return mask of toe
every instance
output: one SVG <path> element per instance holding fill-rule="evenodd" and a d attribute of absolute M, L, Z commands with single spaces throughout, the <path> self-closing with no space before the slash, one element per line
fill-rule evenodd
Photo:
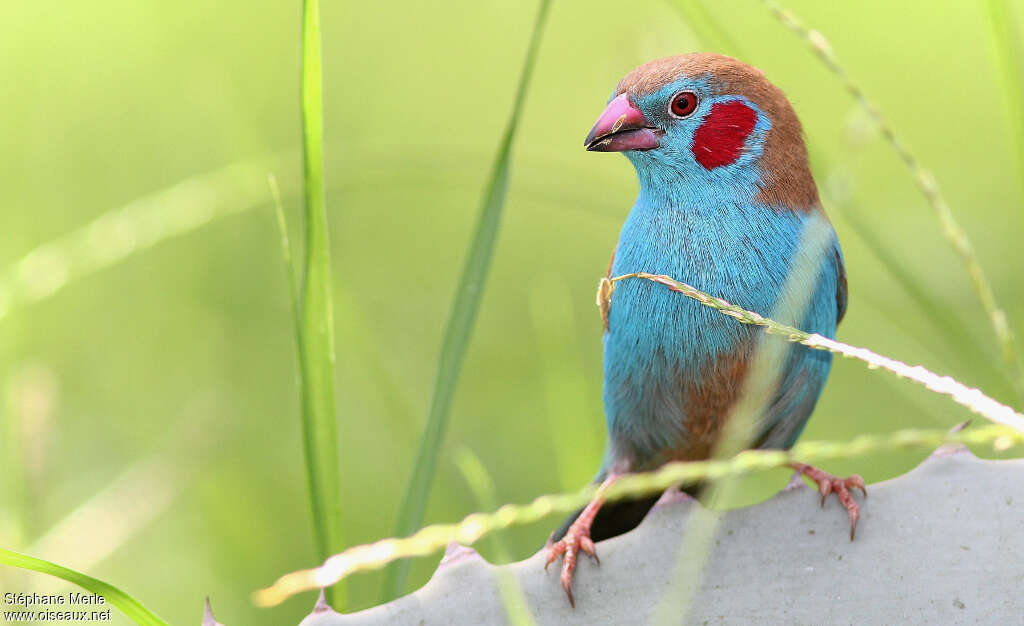
<path fill-rule="evenodd" d="M 863 479 L 860 475 L 856 474 L 852 475 L 844 481 L 846 486 L 851 489 L 855 488 L 860 490 L 865 497 L 867 496 L 866 487 L 865 483 Z"/>
<path fill-rule="evenodd" d="M 820 506 L 823 507 L 826 500 L 828 496 L 832 493 L 833 489 L 833 485 L 832 481 L 828 480 L 824 480 L 819 483 L 819 491 L 821 495 Z"/>
<path fill-rule="evenodd" d="M 548 551 L 547 559 L 544 566 L 545 570 L 560 556 L 565 553 L 566 549 L 564 541 L 560 541 L 549 546 Z"/>
<path fill-rule="evenodd" d="M 859 508 L 855 503 L 852 507 L 848 508 L 848 513 L 850 521 L 850 540 L 853 541 L 854 539 L 856 529 L 859 518 Z"/>
<path fill-rule="evenodd" d="M 579 554 L 584 553 L 597 560 L 596 547 L 590 536 L 589 523 L 584 524 L 577 521 L 569 529 L 564 537 L 549 548 L 545 570 L 558 556 L 562 556 L 562 563 L 560 581 L 563 588 L 571 605 L 575 608 L 575 600 L 573 590 L 573 580 Z"/>
<path fill-rule="evenodd" d="M 573 579 L 574 567 L 570 566 L 570 562 L 566 562 L 563 567 L 563 570 L 560 578 L 562 586 L 566 593 L 571 606 L 574 608 L 575 606 L 573 590 Z"/>
<path fill-rule="evenodd" d="M 854 540 L 857 523 L 859 518 L 859 506 L 851 493 L 851 489 L 858 489 L 866 498 L 867 494 L 865 482 L 860 475 L 854 474 L 847 478 L 841 478 L 805 464 L 794 463 L 790 466 L 801 474 L 808 477 L 818 485 L 821 498 L 820 506 L 823 506 L 828 496 L 834 493 L 847 511 L 850 521 L 850 540 Z"/>
<path fill-rule="evenodd" d="M 581 551 L 587 554 L 594 559 L 599 562 L 599 560 L 597 556 L 595 544 L 590 537 L 580 537 L 580 547 Z"/>

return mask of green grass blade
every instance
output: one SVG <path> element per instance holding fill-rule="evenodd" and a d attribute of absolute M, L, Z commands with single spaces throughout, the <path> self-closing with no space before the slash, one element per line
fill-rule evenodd
<path fill-rule="evenodd" d="M 0 563 L 57 577 L 77 585 L 90 592 L 102 596 L 109 603 L 118 609 L 137 624 L 144 626 L 167 626 L 168 623 L 161 619 L 146 608 L 139 601 L 113 585 L 51 562 L 8 550 L 0 548 Z"/>
<path fill-rule="evenodd" d="M 274 203 L 275 215 L 281 239 L 282 257 L 287 273 L 287 284 L 289 289 L 293 315 L 296 321 L 296 329 L 298 332 L 299 306 L 299 300 L 300 296 L 295 275 L 295 268 L 291 250 L 289 234 L 280 191 L 276 176 L 268 173 L 268 183 Z"/>
<path fill-rule="evenodd" d="M 464 356 L 472 331 L 490 264 L 506 195 L 509 173 L 510 153 L 533 68 L 539 43 L 551 0 L 541 0 L 519 82 L 510 118 L 501 141 L 481 205 L 477 226 L 456 292 L 455 299 L 446 329 L 427 422 L 394 532 L 400 536 L 408 535 L 421 525 L 436 467 L 454 392 Z M 409 561 L 402 561 L 387 571 L 381 601 L 396 597 L 404 590 L 408 575 Z"/>
<path fill-rule="evenodd" d="M 498 506 L 497 491 L 493 480 L 477 455 L 467 448 L 463 448 L 455 454 L 455 462 L 474 495 L 481 510 L 495 510 Z M 535 622 L 530 612 L 518 580 L 512 572 L 506 568 L 496 568 L 495 573 L 500 594 L 507 621 L 512 626 L 533 626 Z M 495 534 L 490 537 L 490 542 L 499 561 L 503 564 L 511 562 L 512 556 L 500 534 Z"/>
<path fill-rule="evenodd" d="M 340 485 L 334 388 L 335 379 L 334 328 L 331 292 L 329 246 L 323 181 L 321 44 L 318 0 L 305 0 L 303 6 L 302 74 L 301 83 L 306 233 L 304 280 L 299 317 L 299 356 L 304 443 L 315 545 L 320 559 L 342 550 Z M 332 593 L 331 601 L 337 608 L 343 601 L 341 588 Z"/>
<path fill-rule="evenodd" d="M 669 4 L 680 13 L 692 32 L 701 43 L 710 47 L 709 51 L 721 53 L 743 60 L 746 56 L 739 45 L 727 30 L 723 28 L 704 6 L 700 0 L 669 0 Z"/>
<path fill-rule="evenodd" d="M 1024 50 L 1019 33 L 1015 27 L 1016 16 L 1006 0 L 987 0 L 989 20 L 997 63 L 1002 79 L 1002 90 L 1004 94 L 1013 143 L 1017 153 L 1019 182 L 1024 186 Z"/>
<path fill-rule="evenodd" d="M 266 202 L 265 174 L 268 168 L 277 167 L 287 160 L 282 155 L 239 162 L 220 169 L 184 179 L 166 188 L 138 198 L 123 206 L 104 213 L 83 226 L 49 242 L 39 245 L 0 272 L 0 321 L 27 306 L 51 297 L 76 280 L 101 271 L 169 239 L 197 230 L 217 219 L 247 211 Z"/>

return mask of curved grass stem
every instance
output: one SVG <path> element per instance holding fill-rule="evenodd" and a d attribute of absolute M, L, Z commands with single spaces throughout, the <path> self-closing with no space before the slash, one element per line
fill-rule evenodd
<path fill-rule="evenodd" d="M 994 422 L 1008 426 L 1024 433 L 1024 415 L 986 395 L 976 388 L 971 388 L 948 376 L 940 376 L 919 365 L 911 366 L 903 362 L 880 355 L 865 348 L 856 347 L 816 334 L 812 334 L 778 322 L 715 297 L 667 276 L 639 272 L 603 279 L 599 293 L 610 299 L 615 282 L 632 278 L 652 280 L 737 320 L 741 323 L 760 326 L 768 333 L 782 336 L 788 341 L 862 361 L 871 369 L 883 369 L 903 378 L 911 379 L 934 392 L 946 395 L 965 408 Z M 605 282 L 611 283 L 611 287 L 604 286 Z"/>
<path fill-rule="evenodd" d="M 660 492 L 674 485 L 682 485 L 786 466 L 794 459 L 810 462 L 856 457 L 864 454 L 907 449 L 928 449 L 948 443 L 987 444 L 1000 451 L 1024 444 L 1024 433 L 1001 425 L 989 425 L 954 433 L 944 430 L 906 430 L 884 435 L 861 435 L 847 442 L 821 441 L 799 443 L 789 452 L 774 450 L 747 450 L 725 460 L 668 463 L 655 472 L 625 475 L 601 494 L 609 502 Z M 321 567 L 289 573 L 280 578 L 272 585 L 253 594 L 254 604 L 265 607 L 276 606 L 292 595 L 329 585 L 354 573 L 379 569 L 396 560 L 429 555 L 437 552 L 453 541 L 469 545 L 492 533 L 511 527 L 533 523 L 552 515 L 572 512 L 589 502 L 595 495 L 598 486 L 589 484 L 578 492 L 543 495 L 524 505 L 505 504 L 492 513 L 474 513 L 453 524 L 437 524 L 426 527 L 407 537 L 385 539 L 372 543 L 353 547 L 328 559 Z"/>
<path fill-rule="evenodd" d="M 871 369 L 882 369 L 919 383 L 934 392 L 949 396 L 957 403 L 997 424 L 960 432 L 907 430 L 880 436 L 864 435 L 847 442 L 800 442 L 788 452 L 777 450 L 745 450 L 725 459 L 669 463 L 654 473 L 628 475 L 613 484 L 603 496 L 608 501 L 658 492 L 674 484 L 687 484 L 787 465 L 795 458 L 805 462 L 852 457 L 872 452 L 910 447 L 932 447 L 951 442 L 992 444 L 999 451 L 1024 442 L 1024 415 L 947 376 L 939 376 L 920 366 L 914 366 L 783 324 L 710 295 L 666 276 L 643 273 L 633 273 L 610 278 L 602 278 L 598 293 L 599 300 L 610 297 L 616 282 L 629 279 L 651 280 L 743 323 L 763 327 L 767 333 L 810 348 L 824 350 L 862 361 Z M 261 606 L 272 606 L 301 591 L 328 586 L 355 572 L 378 569 L 396 560 L 428 555 L 454 541 L 468 545 L 494 531 L 539 520 L 551 514 L 571 512 L 588 502 L 595 494 L 597 486 L 590 484 L 577 493 L 543 496 L 524 506 L 505 505 L 492 514 L 472 514 L 457 524 L 444 524 L 429 526 L 407 537 L 388 539 L 349 549 L 326 560 L 321 567 L 286 574 L 271 586 L 254 594 L 254 602 Z"/>
<path fill-rule="evenodd" d="M 959 224 L 942 194 L 935 178 L 910 151 L 876 106 L 870 101 L 857 83 L 853 81 L 839 62 L 827 39 L 818 31 L 809 29 L 791 12 L 774 0 L 760 0 L 779 22 L 792 32 L 806 41 L 813 52 L 836 77 L 877 126 L 882 135 L 908 169 L 913 180 L 937 216 L 943 232 L 964 265 L 972 285 L 988 317 L 1004 360 L 1012 373 L 1018 395 L 1024 399 L 1024 365 L 1020 358 L 1015 336 L 1004 311 L 999 305 L 989 281 L 981 266 L 967 233 Z"/>

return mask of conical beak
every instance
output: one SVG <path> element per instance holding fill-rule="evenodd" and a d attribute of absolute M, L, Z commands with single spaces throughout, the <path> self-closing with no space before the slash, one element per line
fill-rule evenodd
<path fill-rule="evenodd" d="M 649 150 L 659 147 L 660 139 L 664 132 L 650 124 L 641 111 L 630 102 L 625 92 L 613 99 L 602 113 L 586 138 L 584 144 L 587 151 L 616 152 L 635 150 Z"/>

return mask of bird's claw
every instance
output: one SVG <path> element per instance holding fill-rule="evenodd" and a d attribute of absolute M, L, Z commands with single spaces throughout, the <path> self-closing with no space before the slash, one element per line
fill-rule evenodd
<path fill-rule="evenodd" d="M 866 498 L 868 496 L 863 478 L 859 475 L 854 474 L 847 478 L 842 478 L 826 472 L 810 465 L 799 463 L 793 463 L 793 469 L 814 481 L 818 487 L 821 496 L 820 505 L 823 507 L 827 497 L 833 492 L 847 511 L 850 521 L 850 541 L 854 539 L 857 523 L 859 519 L 859 507 L 850 492 L 851 489 L 859 489 Z"/>
<path fill-rule="evenodd" d="M 549 545 L 545 569 L 559 557 L 563 558 L 560 580 L 562 586 L 566 593 L 571 606 L 575 608 L 575 603 L 572 586 L 578 555 L 581 552 L 588 555 L 600 564 L 595 545 L 590 536 L 590 527 L 582 524 L 573 523 L 568 530 L 563 538 Z"/>

